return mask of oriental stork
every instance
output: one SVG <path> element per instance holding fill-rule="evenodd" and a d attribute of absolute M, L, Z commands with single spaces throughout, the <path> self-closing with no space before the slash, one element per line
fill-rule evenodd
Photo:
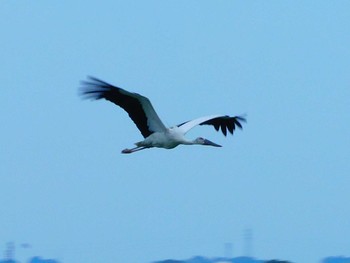
<path fill-rule="evenodd" d="M 227 134 L 227 130 L 232 134 L 237 127 L 242 129 L 242 122 L 246 121 L 244 117 L 240 116 L 231 117 L 227 115 L 213 115 L 202 117 L 189 121 L 187 121 L 169 128 L 165 126 L 158 116 L 149 99 L 139 94 L 130 92 L 93 77 L 88 77 L 88 80 L 81 82 L 82 86 L 79 94 L 85 98 L 97 100 L 101 99 L 105 99 L 117 105 L 125 110 L 136 125 L 145 139 L 135 143 L 136 147 L 131 149 L 125 149 L 121 152 L 126 154 L 153 147 L 171 149 L 181 144 L 186 145 L 204 145 L 218 147 L 222 146 L 201 137 L 192 140 L 185 139 L 185 134 L 197 125 L 212 125 L 218 132 L 220 128 L 225 137 Z"/>

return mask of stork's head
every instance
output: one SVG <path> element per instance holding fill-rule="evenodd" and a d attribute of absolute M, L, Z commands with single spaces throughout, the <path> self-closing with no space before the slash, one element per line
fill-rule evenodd
<path fill-rule="evenodd" d="M 202 145 L 213 146 L 218 147 L 222 147 L 222 146 L 215 143 L 211 141 L 201 137 L 199 137 L 194 140 L 194 144 Z"/>

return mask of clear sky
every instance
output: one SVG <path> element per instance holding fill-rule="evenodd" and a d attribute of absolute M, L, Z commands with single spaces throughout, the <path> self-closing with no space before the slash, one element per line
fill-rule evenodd
<path fill-rule="evenodd" d="M 244 255 L 244 229 L 251 229 L 253 234 L 252 256 L 263 259 L 281 258 L 301 263 L 316 263 L 324 256 L 349 255 L 350 219 L 350 1 L 302 1 L 0 1 L 1 136 L 0 143 L 0 250 L 9 241 L 31 244 L 31 248 L 17 248 L 17 259 L 33 255 L 59 259 L 62 263 L 91 262 L 148 262 L 167 258 L 184 259 L 196 255 L 223 256 L 225 243 L 233 243 L 233 256 Z M 78 95 L 79 82 L 91 74 L 128 90 L 148 96 L 164 122 L 170 126 L 196 117 L 218 113 L 234 115 L 247 114 L 248 121 L 243 130 L 226 138 L 211 127 L 198 127 L 188 134 L 189 138 L 203 136 L 225 147 L 180 146 L 172 150 L 153 149 L 123 156 L 120 151 L 143 138 L 124 111 L 107 101 L 83 101 Z"/>

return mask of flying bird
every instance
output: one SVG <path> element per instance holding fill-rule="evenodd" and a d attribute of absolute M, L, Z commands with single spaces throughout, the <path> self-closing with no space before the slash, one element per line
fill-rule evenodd
<path fill-rule="evenodd" d="M 193 120 L 187 121 L 175 126 L 167 128 L 158 116 L 149 99 L 139 94 L 130 92 L 93 77 L 88 77 L 88 80 L 81 82 L 82 86 L 79 93 L 85 98 L 94 100 L 105 99 L 117 105 L 125 110 L 136 125 L 145 139 L 135 143 L 136 147 L 122 150 L 122 153 L 126 154 L 135 152 L 141 150 L 155 147 L 160 148 L 171 149 L 181 144 L 186 145 L 204 145 L 208 146 L 221 147 L 221 146 L 207 139 L 200 137 L 193 140 L 186 139 L 185 134 L 197 125 L 212 125 L 218 132 L 220 128 L 222 132 L 226 137 L 228 130 L 232 135 L 237 127 L 242 129 L 242 122 L 246 121 L 245 117 L 239 116 L 231 117 L 227 115 L 213 115 L 201 117 Z"/>

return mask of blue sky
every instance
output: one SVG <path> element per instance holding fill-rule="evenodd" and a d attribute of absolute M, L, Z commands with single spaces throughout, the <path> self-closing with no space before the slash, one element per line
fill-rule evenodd
<path fill-rule="evenodd" d="M 31 244 L 32 248 L 18 248 L 16 253 L 19 260 L 35 254 L 58 259 L 64 263 L 83 262 L 147 262 L 169 258 L 184 259 L 194 255 L 223 256 L 225 242 L 233 243 L 233 256 L 244 254 L 244 230 L 248 228 L 253 232 L 253 256 L 264 259 L 279 258 L 302 263 L 318 262 L 324 256 L 349 254 L 350 218 L 349 200 L 350 184 L 350 100 L 350 3 L 345 1 L 51 1 L 0 1 L 1 59 L 1 90 L 0 205 L 2 210 L 0 220 L 0 249 L 9 241 Z M 168 126 L 201 116 L 219 113 L 232 115 L 247 114 L 248 121 L 243 130 L 226 138 L 210 127 L 199 127 L 188 134 L 189 138 L 203 136 L 225 147 L 219 148 L 182 146 L 172 150 L 150 149 L 127 156 L 119 153 L 143 138 L 125 112 L 106 101 L 90 102 L 78 98 L 79 81 L 92 75 L 129 90 L 148 96 L 162 119 Z"/>

